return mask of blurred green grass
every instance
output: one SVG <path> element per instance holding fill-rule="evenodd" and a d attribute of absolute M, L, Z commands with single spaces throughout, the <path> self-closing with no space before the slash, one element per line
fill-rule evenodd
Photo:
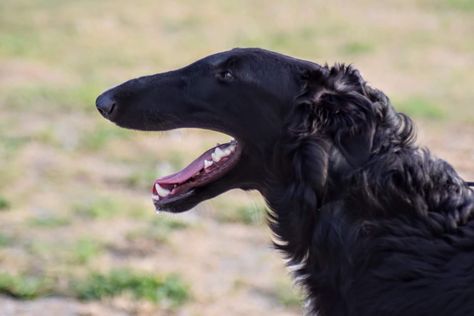
<path fill-rule="evenodd" d="M 81 238 L 75 242 L 72 248 L 72 255 L 71 262 L 79 265 L 83 265 L 88 263 L 92 258 L 97 257 L 104 251 L 104 247 L 94 239 L 89 237 Z"/>
<path fill-rule="evenodd" d="M 146 227 L 140 227 L 128 232 L 126 235 L 126 239 L 133 242 L 143 240 L 154 242 L 158 246 L 168 241 L 171 235 L 175 231 L 179 231 L 187 228 L 191 225 L 181 220 L 176 218 L 162 216 L 153 219 Z"/>
<path fill-rule="evenodd" d="M 417 97 L 409 97 L 405 99 L 397 102 L 398 108 L 401 111 L 413 117 L 417 117 L 422 118 L 435 120 L 446 119 L 447 115 L 444 108 L 425 98 Z"/>
<path fill-rule="evenodd" d="M 165 277 L 154 276 L 136 272 L 125 269 L 120 270 L 113 270 L 106 274 L 96 272 L 91 274 L 84 280 L 77 281 L 73 284 L 73 288 L 78 298 L 85 300 L 95 300 L 122 294 L 124 292 L 130 292 L 136 299 L 145 299 L 157 303 L 167 300 L 172 307 L 176 307 L 184 303 L 191 297 L 188 288 L 178 276 L 172 275 Z"/>
<path fill-rule="evenodd" d="M 474 57 L 474 39 L 470 35 L 474 27 L 474 2 L 470 0 L 360 1 L 356 2 L 294 1 L 234 1 L 202 0 L 166 1 L 144 0 L 135 1 L 1 0 L 0 5 L 0 211 L 1 232 L 0 237 L 0 293 L 26 299 L 52 294 L 84 298 L 105 298 L 113 289 L 152 299 L 158 307 L 164 302 L 153 295 L 158 288 L 174 288 L 173 281 L 139 273 L 134 270 L 166 256 L 175 256 L 177 252 L 173 239 L 180 234 L 199 235 L 200 227 L 176 218 L 154 217 L 154 210 L 148 195 L 153 181 L 158 175 L 177 170 L 225 136 L 194 130 L 186 134 L 139 133 L 120 129 L 101 118 L 94 107 L 95 97 L 105 89 L 133 77 L 180 67 L 205 55 L 235 47 L 258 46 L 322 63 L 346 62 L 354 64 L 371 84 L 387 93 L 397 108 L 419 121 L 434 121 L 441 129 L 445 124 L 472 125 L 474 121 Z M 217 224 L 259 230 L 266 220 L 262 202 L 233 191 L 194 211 L 202 222 L 214 220 Z M 275 295 L 280 306 L 292 310 L 301 300 L 288 283 L 277 276 Z M 128 265 L 127 280 L 118 282 L 116 272 L 102 273 L 104 266 L 121 266 L 125 260 Z M 182 290 L 179 285 L 176 293 L 168 289 L 171 300 L 180 304 L 193 304 L 182 298 L 192 289 Z M 70 283 L 78 282 L 75 290 L 55 283 L 59 275 Z M 184 269 L 174 271 L 183 275 L 183 281 L 196 275 Z M 137 247 L 140 251 L 120 251 L 118 244 L 126 249 Z M 54 211 L 35 213 L 39 209 Z"/>
<path fill-rule="evenodd" d="M 10 202 L 5 198 L 1 196 L 0 197 L 0 211 L 2 211 L 6 210 L 10 208 Z"/>
<path fill-rule="evenodd" d="M 71 280 L 68 291 L 70 295 L 82 300 L 99 300 L 129 292 L 136 299 L 144 299 L 152 302 L 165 304 L 175 308 L 181 305 L 191 298 L 188 286 L 179 277 L 175 275 L 160 276 L 136 271 L 128 269 L 116 269 L 106 273 L 102 273 L 93 271 L 81 279 L 77 279 Z M 44 277 L 24 274 L 18 274 L 0 273 L 0 293 L 20 299 L 33 299 L 41 296 L 52 295 L 58 291 L 58 285 L 51 280 Z"/>
<path fill-rule="evenodd" d="M 279 280 L 275 286 L 275 291 L 277 299 L 285 306 L 290 307 L 297 307 L 302 305 L 304 301 L 304 294 L 290 282 L 286 279 L 281 279 L 283 280 Z"/>
<path fill-rule="evenodd" d="M 11 244 L 12 242 L 12 238 L 6 234 L 0 233 L 0 247 L 5 247 Z"/>
<path fill-rule="evenodd" d="M 45 216 L 40 216 L 32 218 L 29 222 L 30 225 L 47 229 L 57 227 L 65 226 L 70 224 L 71 222 L 69 218 L 60 216 L 50 215 L 43 215 Z"/>
<path fill-rule="evenodd" d="M 13 297 L 20 299 L 33 299 L 39 296 L 48 294 L 50 291 L 49 284 L 48 286 L 47 281 L 39 277 L 31 276 L 13 275 L 6 273 L 0 273 L 0 293 L 6 294 Z"/>

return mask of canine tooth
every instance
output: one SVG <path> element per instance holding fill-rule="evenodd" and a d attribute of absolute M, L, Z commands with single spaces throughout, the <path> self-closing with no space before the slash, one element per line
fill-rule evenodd
<path fill-rule="evenodd" d="M 204 168 L 206 169 L 211 166 L 213 165 L 213 161 L 211 160 L 204 160 Z"/>
<path fill-rule="evenodd" d="M 233 151 L 231 148 L 227 148 L 224 150 L 225 156 L 226 156 L 230 155 Z"/>
<path fill-rule="evenodd" d="M 170 194 L 170 190 L 168 190 L 164 188 L 162 188 L 157 182 L 155 185 L 155 188 L 159 196 L 164 197 L 168 196 Z"/>

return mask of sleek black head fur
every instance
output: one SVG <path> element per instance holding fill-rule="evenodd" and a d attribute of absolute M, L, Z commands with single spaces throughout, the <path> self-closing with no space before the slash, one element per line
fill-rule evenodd
<path fill-rule="evenodd" d="M 159 208 L 174 212 L 185 211 L 202 201 L 213 197 L 232 188 L 255 189 L 261 192 L 270 206 L 269 223 L 276 237 L 275 246 L 285 253 L 297 279 L 307 291 L 311 312 L 328 315 L 474 315 L 474 194 L 449 164 L 432 156 L 429 152 L 414 146 L 413 124 L 408 117 L 396 111 L 382 92 L 368 86 L 356 69 L 345 65 L 324 66 L 259 49 L 235 49 L 207 57 L 179 70 L 131 80 L 104 93 L 97 99 L 97 107 L 104 116 L 122 127 L 144 130 L 166 130 L 182 127 L 195 127 L 219 131 L 235 137 L 241 151 L 237 163 L 224 174 L 173 198 L 155 203 Z"/>

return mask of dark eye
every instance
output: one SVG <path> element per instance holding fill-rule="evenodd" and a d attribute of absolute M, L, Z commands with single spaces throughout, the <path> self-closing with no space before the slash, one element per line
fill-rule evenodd
<path fill-rule="evenodd" d="M 232 73 L 230 71 L 226 70 L 225 71 L 221 71 L 218 75 L 218 77 L 219 79 L 227 81 L 231 81 L 234 77 Z"/>

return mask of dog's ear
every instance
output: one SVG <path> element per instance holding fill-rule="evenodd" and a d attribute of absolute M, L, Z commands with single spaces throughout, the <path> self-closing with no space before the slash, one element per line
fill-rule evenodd
<path fill-rule="evenodd" d="M 308 70 L 303 73 L 304 91 L 298 96 L 294 111 L 294 120 L 298 123 L 297 127 L 300 134 L 326 136 L 340 152 L 351 166 L 358 166 L 367 160 L 371 153 L 375 131 L 375 124 L 374 105 L 367 95 L 365 82 L 359 72 L 352 67 L 338 64 L 333 67 L 324 67 Z"/>
<path fill-rule="evenodd" d="M 328 137 L 350 165 L 357 167 L 364 163 L 369 157 L 372 151 L 375 132 L 376 128 L 374 111 L 374 107 L 372 103 L 368 98 L 356 91 L 346 92 L 336 92 L 324 92 L 316 103 L 316 116 L 322 133 Z"/>
<path fill-rule="evenodd" d="M 371 153 L 376 126 L 375 125 L 374 105 L 367 95 L 366 88 L 366 84 L 359 71 L 350 66 L 338 64 L 330 69 L 326 85 L 328 91 L 320 94 L 318 102 L 321 109 L 327 112 L 322 116 L 326 118 L 328 131 L 331 135 L 334 144 L 352 167 L 357 167 L 364 163 L 369 157 Z"/>
<path fill-rule="evenodd" d="M 328 70 L 327 66 L 322 66 L 311 63 L 307 63 L 298 69 L 298 78 L 300 89 L 299 93 L 295 96 L 293 106 L 287 120 L 287 128 L 291 135 L 301 137 L 315 134 L 316 125 L 314 102 L 314 93 L 323 87 L 328 75 Z"/>
<path fill-rule="evenodd" d="M 336 134 L 334 141 L 334 145 L 339 149 L 341 153 L 349 163 L 352 167 L 357 167 L 363 164 L 370 156 L 372 149 L 375 129 L 370 126 L 364 126 L 363 128 L 357 129 L 351 129 L 347 131 L 342 131 Z"/>
<path fill-rule="evenodd" d="M 321 86 L 327 75 L 327 68 L 312 63 L 308 63 L 299 69 L 299 78 L 301 85 L 300 92 L 295 98 L 294 103 L 286 122 L 286 133 L 282 142 L 285 148 L 285 157 L 281 157 L 286 161 L 281 165 L 289 165 L 292 167 L 287 177 L 289 179 L 295 178 L 302 185 L 312 189 L 315 196 L 310 199 L 309 194 L 302 192 L 305 190 L 295 190 L 295 195 L 300 195 L 296 198 L 303 202 L 308 202 L 309 209 L 315 209 L 317 206 L 317 200 L 322 196 L 327 179 L 328 157 L 329 144 L 322 138 L 314 137 L 317 126 L 315 117 L 316 113 L 314 107 L 312 96 L 315 86 Z"/>

